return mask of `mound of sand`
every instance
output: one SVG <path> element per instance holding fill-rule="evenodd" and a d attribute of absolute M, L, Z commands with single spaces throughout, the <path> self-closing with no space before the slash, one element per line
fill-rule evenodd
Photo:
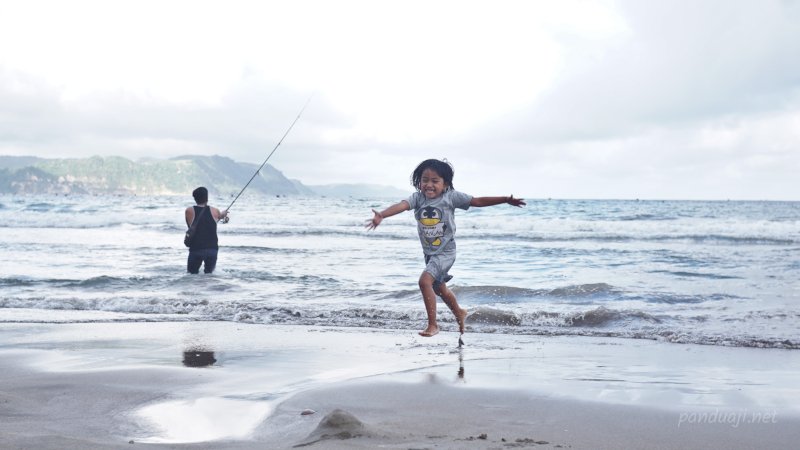
<path fill-rule="evenodd" d="M 324 417 L 320 422 L 316 429 L 303 441 L 293 447 L 302 447 L 326 440 L 343 440 L 372 435 L 360 420 L 350 413 L 341 409 L 335 409 Z"/>

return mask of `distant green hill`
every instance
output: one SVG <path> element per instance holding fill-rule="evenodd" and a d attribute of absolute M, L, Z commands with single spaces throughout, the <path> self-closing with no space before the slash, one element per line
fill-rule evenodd
<path fill-rule="evenodd" d="M 135 161 L 115 156 L 72 159 L 50 159 L 31 157 L 0 156 L 0 193 L 23 194 L 115 194 L 138 195 L 185 195 L 198 186 L 206 186 L 213 195 L 235 195 L 247 182 L 259 165 L 236 162 L 229 158 L 218 156 L 183 156 L 166 160 L 146 159 Z M 265 165 L 248 187 L 248 192 L 269 195 L 316 195 L 313 191 L 296 180 L 290 180 L 270 165 Z"/>

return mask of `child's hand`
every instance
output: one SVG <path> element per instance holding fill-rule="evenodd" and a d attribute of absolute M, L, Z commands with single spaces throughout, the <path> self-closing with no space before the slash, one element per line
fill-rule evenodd
<path fill-rule="evenodd" d="M 374 214 L 373 218 L 369 220 L 365 223 L 365 227 L 369 230 L 372 230 L 376 228 L 382 222 L 383 218 L 383 217 L 380 212 L 379 212 L 374 209 L 372 209 L 372 210 Z"/>
<path fill-rule="evenodd" d="M 513 206 L 519 207 L 527 205 L 526 204 L 524 200 L 525 199 L 517 199 L 512 196 L 514 195 L 512 195 L 508 198 L 507 203 Z"/>

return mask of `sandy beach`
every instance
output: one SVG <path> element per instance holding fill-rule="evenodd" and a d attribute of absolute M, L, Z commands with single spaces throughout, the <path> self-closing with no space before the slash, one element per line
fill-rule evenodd
<path fill-rule="evenodd" d="M 447 332 L 426 340 L 407 331 L 254 325 L 219 322 L 173 322 L 169 323 L 4 323 L 0 328 L 0 447 L 9 449 L 124 448 L 562 448 L 582 449 L 791 448 L 800 438 L 800 389 L 796 382 L 800 359 L 797 351 L 670 344 L 643 340 L 466 334 L 464 348 L 457 348 L 457 334 Z"/>

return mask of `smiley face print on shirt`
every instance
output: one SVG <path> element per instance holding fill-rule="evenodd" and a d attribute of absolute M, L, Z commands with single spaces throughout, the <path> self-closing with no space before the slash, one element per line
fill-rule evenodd
<path fill-rule="evenodd" d="M 433 247 L 439 247 L 442 243 L 441 238 L 445 235 L 446 225 L 442 220 L 443 214 L 440 209 L 432 206 L 427 206 L 416 211 L 416 218 L 420 226 L 421 234 L 427 244 Z"/>

